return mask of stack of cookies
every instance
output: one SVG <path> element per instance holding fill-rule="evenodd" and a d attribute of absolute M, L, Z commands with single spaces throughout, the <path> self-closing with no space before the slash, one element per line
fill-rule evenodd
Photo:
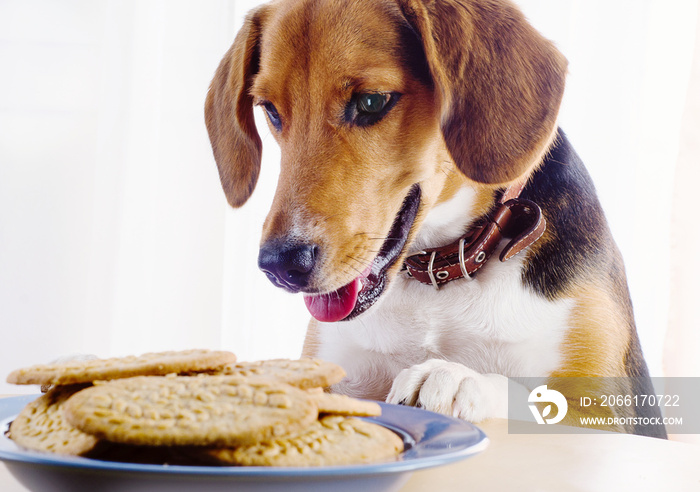
<path fill-rule="evenodd" d="M 233 353 L 220 351 L 193 350 L 189 351 L 153 353 L 135 357 L 73 361 L 33 366 L 15 371 L 6 380 L 16 384 L 37 384 L 52 388 L 24 408 L 10 426 L 9 437 L 22 447 L 33 450 L 103 459 L 152 463 L 265 466 L 321 466 L 366 463 L 395 459 L 403 449 L 403 442 L 395 433 L 379 425 L 355 417 L 380 415 L 379 404 L 327 393 L 322 390 L 340 381 L 346 375 L 340 366 L 315 359 L 279 360 L 237 363 Z"/>

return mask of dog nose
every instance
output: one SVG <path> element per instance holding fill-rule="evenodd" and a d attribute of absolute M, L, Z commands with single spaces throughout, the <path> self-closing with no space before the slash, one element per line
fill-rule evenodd
<path fill-rule="evenodd" d="M 292 245 L 281 243 L 263 244 L 260 250 L 258 260 L 258 266 L 268 277 L 273 284 L 292 292 L 297 292 L 307 286 L 314 267 L 318 251 L 318 246 L 313 244 Z"/>

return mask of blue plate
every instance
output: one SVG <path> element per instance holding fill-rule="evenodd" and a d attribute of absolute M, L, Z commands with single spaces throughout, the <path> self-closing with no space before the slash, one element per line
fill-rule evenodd
<path fill-rule="evenodd" d="M 287 492 L 342 491 L 396 491 L 407 481 L 413 471 L 444 465 L 475 455 L 487 447 L 488 439 L 482 431 L 470 423 L 417 408 L 382 404 L 382 416 L 368 419 L 391 429 L 404 439 L 405 450 L 397 461 L 374 464 L 307 468 L 283 467 L 223 467 L 155 465 L 103 461 L 77 457 L 67 457 L 28 451 L 18 447 L 3 434 L 9 424 L 25 405 L 34 399 L 36 395 L 0 399 L 0 458 L 15 477 L 29 490 L 39 492 L 73 492 L 77 490 L 167 492 L 190 491 L 201 492 L 243 492 L 282 491 Z"/>

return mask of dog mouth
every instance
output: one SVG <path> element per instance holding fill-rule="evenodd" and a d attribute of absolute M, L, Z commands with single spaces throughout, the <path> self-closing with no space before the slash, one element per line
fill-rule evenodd
<path fill-rule="evenodd" d="M 405 198 L 403 203 L 378 254 L 369 266 L 357 277 L 347 284 L 333 292 L 321 294 L 304 294 L 304 301 L 311 315 L 320 322 L 333 322 L 352 319 L 363 313 L 377 301 L 386 288 L 389 270 L 397 261 L 405 249 L 409 234 L 419 210 L 421 191 L 420 187 L 416 184 L 411 189 Z"/>

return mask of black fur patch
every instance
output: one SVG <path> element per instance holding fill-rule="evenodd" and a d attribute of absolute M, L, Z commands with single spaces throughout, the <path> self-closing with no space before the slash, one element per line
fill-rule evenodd
<path fill-rule="evenodd" d="M 574 279 L 589 278 L 601 275 L 611 275 L 613 271 L 624 267 L 616 262 L 617 254 L 611 254 L 612 238 L 592 181 L 581 160 L 570 144 L 564 133 L 560 130 L 553 146 L 543 164 L 534 175 L 521 195 L 539 204 L 547 221 L 550 239 L 539 247 L 536 254 L 531 256 L 524 274 L 524 281 L 548 299 L 555 299 L 567 288 Z"/>
<path fill-rule="evenodd" d="M 530 257 L 523 274 L 523 282 L 545 297 L 552 300 L 561 296 L 574 280 L 613 285 L 615 297 L 629 322 L 628 326 L 630 341 L 625 356 L 625 370 L 630 382 L 630 394 L 654 394 L 653 389 L 638 337 L 622 258 L 614 242 L 590 176 L 563 131 L 559 130 L 553 146 L 543 163 L 524 190 L 521 196 L 539 204 L 547 221 L 549 234 L 547 241 L 540 245 Z M 665 438 L 666 434 L 662 426 L 635 426 L 635 433 Z M 639 417 L 661 417 L 658 407 L 644 407 Z"/>

